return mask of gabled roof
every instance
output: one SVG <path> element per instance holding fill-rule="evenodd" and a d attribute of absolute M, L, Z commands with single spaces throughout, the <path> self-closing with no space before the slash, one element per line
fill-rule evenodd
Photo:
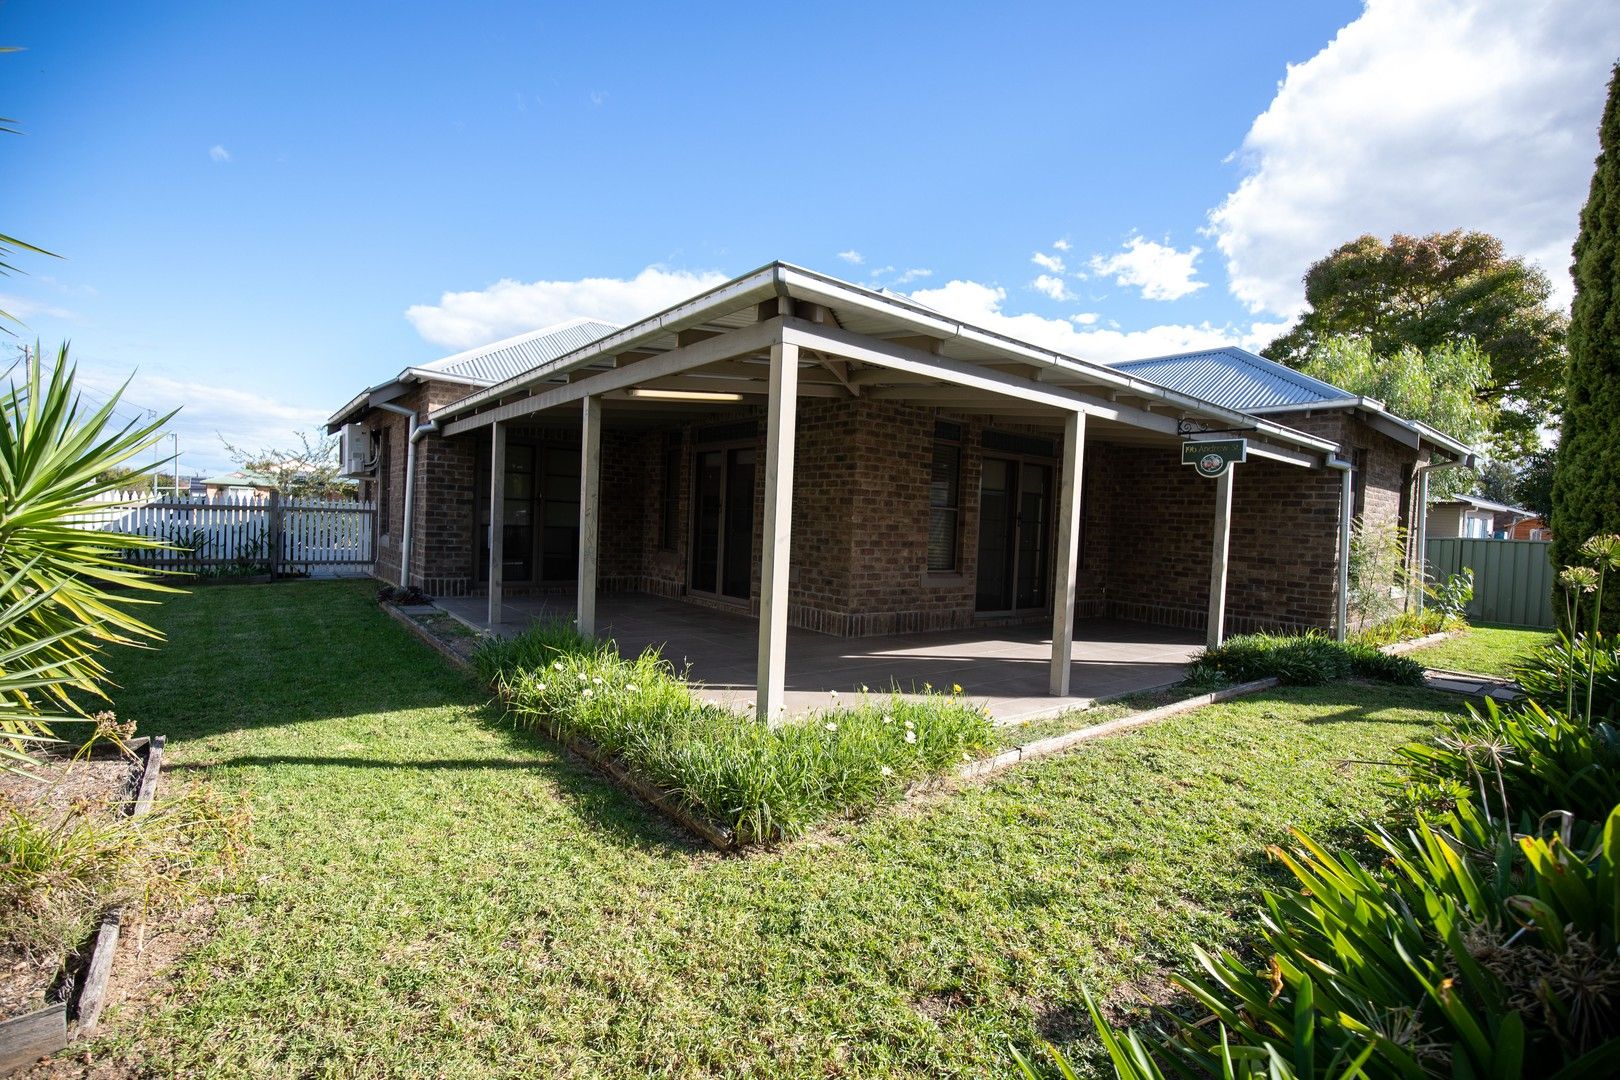
<path fill-rule="evenodd" d="M 452 355 L 408 370 L 426 377 L 451 377 L 456 380 L 490 385 L 512 378 L 592 342 L 619 329 L 616 325 L 589 318 L 576 318 Z"/>
<path fill-rule="evenodd" d="M 1230 408 L 1246 411 L 1257 408 L 1304 407 L 1320 402 L 1354 397 L 1349 392 L 1238 347 L 1221 348 L 1117 363 L 1111 366 L 1146 378 L 1167 387 Z"/>
<path fill-rule="evenodd" d="M 1111 366 L 1177 391 L 1255 416 L 1311 409 L 1354 409 L 1370 415 L 1373 425 L 1415 446 L 1426 440 L 1464 463 L 1472 464 L 1473 448 L 1422 422 L 1399 417 L 1376 399 L 1358 395 L 1241 348 L 1227 347 L 1117 363 Z"/>
<path fill-rule="evenodd" d="M 394 379 L 363 390 L 328 419 L 328 431 L 334 431 L 347 420 L 367 408 L 398 397 L 408 389 L 408 384 L 429 380 L 457 383 L 476 389 L 501 383 L 577 350 L 618 329 L 615 325 L 589 318 L 576 318 L 458 353 L 424 364 L 404 368 Z"/>

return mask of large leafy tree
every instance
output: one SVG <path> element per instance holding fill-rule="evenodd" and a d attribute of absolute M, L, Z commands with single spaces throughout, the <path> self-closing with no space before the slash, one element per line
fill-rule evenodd
<path fill-rule="evenodd" d="M 1471 339 L 1489 360 L 1489 375 L 1476 389 L 1482 400 L 1497 407 L 1492 438 L 1499 455 L 1518 458 L 1536 448 L 1536 428 L 1561 405 L 1566 358 L 1564 343 L 1568 319 L 1549 304 L 1550 282 L 1543 272 L 1520 259 L 1507 256 L 1500 241 L 1487 233 L 1459 230 L 1419 237 L 1397 234 L 1387 242 L 1369 234 L 1346 243 L 1310 267 L 1304 279 L 1308 309 L 1289 331 L 1271 343 L 1265 355 L 1298 368 L 1331 336 L 1347 335 L 1367 340 L 1375 356 L 1393 364 L 1406 347 L 1426 351 Z"/>
<path fill-rule="evenodd" d="M 1472 445 L 1487 437 L 1496 411 L 1479 388 L 1490 379 L 1490 361 L 1472 341 L 1445 342 L 1423 351 L 1407 344 L 1390 356 L 1381 356 L 1367 337 L 1340 335 L 1321 340 L 1300 366 L 1305 373 L 1356 394 L 1378 399 L 1397 415 L 1424 423 Z M 1437 498 L 1467 490 L 1475 482 L 1472 474 L 1462 470 L 1444 470 L 1432 474 L 1431 490 Z"/>
<path fill-rule="evenodd" d="M 1589 536 L 1620 533 L 1620 66 L 1616 64 L 1599 130 L 1600 151 L 1574 250 L 1575 293 L 1569 337 L 1569 371 L 1562 432 L 1553 484 L 1552 526 L 1554 565 L 1575 564 L 1579 547 Z M 1620 625 L 1620 604 L 1612 591 L 1605 601 L 1604 628 L 1611 633 Z"/>

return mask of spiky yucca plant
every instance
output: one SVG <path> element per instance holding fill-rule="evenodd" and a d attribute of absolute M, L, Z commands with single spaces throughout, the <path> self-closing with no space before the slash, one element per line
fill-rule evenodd
<path fill-rule="evenodd" d="M 48 721 L 81 713 L 73 701 L 75 690 L 102 697 L 107 676 L 98 654 L 106 643 L 136 643 L 158 639 L 159 634 L 134 614 L 135 605 L 154 602 L 139 594 L 175 591 L 121 560 L 123 551 L 166 547 L 161 540 L 86 527 L 86 514 L 119 507 L 98 498 L 128 482 L 129 477 L 113 478 L 108 472 L 154 446 L 168 418 L 120 424 L 115 414 L 122 390 L 94 411 L 81 404 L 65 344 L 48 375 L 36 349 L 27 362 L 21 380 L 0 391 L 0 611 L 0 694 L 7 701 L 0 713 L 0 769 L 26 755 L 27 744 L 51 737 Z"/>

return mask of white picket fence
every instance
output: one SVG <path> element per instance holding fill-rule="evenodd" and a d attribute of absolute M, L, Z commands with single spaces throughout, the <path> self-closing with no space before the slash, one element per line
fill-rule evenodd
<path fill-rule="evenodd" d="M 74 519 L 79 526 L 159 539 L 172 546 L 172 550 L 128 549 L 124 557 L 138 566 L 167 570 L 200 571 L 214 567 L 256 568 L 265 573 L 330 573 L 345 567 L 357 572 L 368 571 L 373 561 L 374 504 L 356 501 L 282 498 L 277 492 L 260 497 L 223 495 L 212 499 L 196 499 L 138 491 L 108 492 L 97 500 L 101 507 Z"/>

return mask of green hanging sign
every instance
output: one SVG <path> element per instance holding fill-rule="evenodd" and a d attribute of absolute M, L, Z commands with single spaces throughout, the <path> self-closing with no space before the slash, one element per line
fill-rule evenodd
<path fill-rule="evenodd" d="M 1211 440 L 1189 440 L 1182 444 L 1182 464 L 1194 466 L 1199 475 L 1209 478 L 1215 478 L 1224 474 L 1232 464 L 1246 461 L 1246 438 Z"/>

